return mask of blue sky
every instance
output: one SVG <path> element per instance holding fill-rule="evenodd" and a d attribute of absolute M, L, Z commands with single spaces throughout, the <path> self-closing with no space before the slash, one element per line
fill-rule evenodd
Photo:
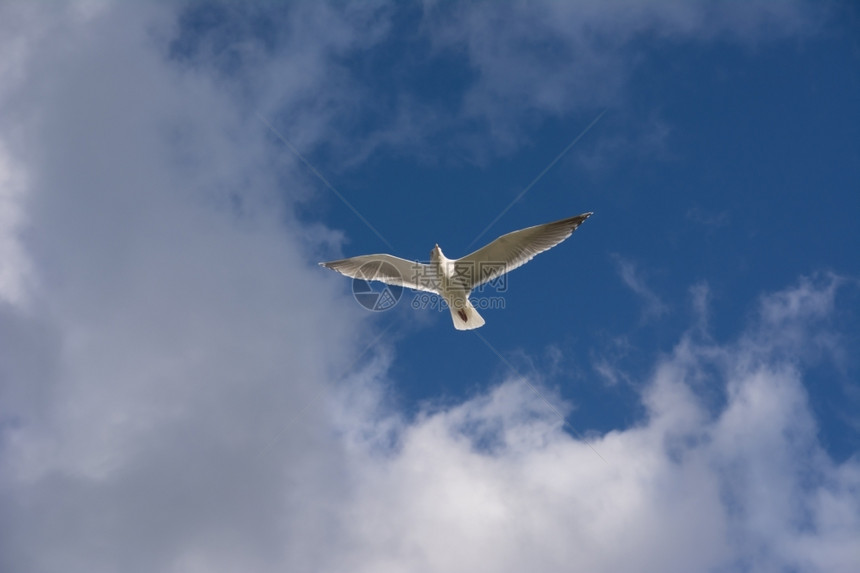
<path fill-rule="evenodd" d="M 322 153 L 311 161 L 333 176 L 337 186 L 405 258 L 426 260 L 427 246 L 439 242 L 450 256 L 461 256 L 504 232 L 586 211 L 597 213 L 570 242 L 510 277 L 504 310 L 486 312 L 490 321 L 481 333 L 502 351 L 534 355 L 538 371 L 546 349 L 559 347 L 579 379 L 564 375 L 553 383 L 574 402 L 582 391 L 590 398 L 576 418 L 603 431 L 631 421 L 630 410 L 615 407 L 620 393 L 637 392 L 637 387 L 610 388 L 588 368 L 621 337 L 635 354 L 669 352 L 692 319 L 690 288 L 704 283 L 710 291 L 711 333 L 719 340 L 731 339 L 745 324 L 759 294 L 785 286 L 800 276 L 830 271 L 855 277 L 858 266 L 851 246 L 860 244 L 857 226 L 860 141 L 856 57 L 846 33 L 833 31 L 822 39 L 781 38 L 755 49 L 720 38 L 714 42 L 634 38 L 638 59 L 616 101 L 522 119 L 515 108 L 504 121 L 521 121 L 512 150 L 477 164 L 463 153 L 482 154 L 485 149 L 453 149 L 442 141 L 431 141 L 433 159 L 402 157 L 398 149 L 385 150 L 356 168 L 342 170 Z M 427 54 L 425 37 L 412 37 L 421 13 L 403 15 L 405 31 L 351 62 L 367 90 L 381 90 L 383 103 L 409 93 L 437 113 L 454 115 L 475 71 L 456 53 Z M 487 372 L 500 368 L 497 357 L 467 335 L 442 329 L 449 317 L 441 312 L 433 327 L 408 333 L 392 367 L 417 378 L 398 390 L 407 400 L 435 397 L 440 390 L 458 395 Z M 345 256 L 391 250 L 321 186 L 326 218 L 346 230 Z M 605 108 L 608 115 L 470 250 L 470 242 Z M 857 451 L 857 432 L 837 419 L 856 408 L 840 399 L 825 405 L 833 425 L 822 428 L 841 456 Z M 649 301 L 618 279 L 623 264 L 661 306 L 656 314 L 648 310 Z M 452 125 L 448 137 L 455 140 L 485 130 L 471 122 Z M 631 365 L 630 377 L 645 379 L 648 365 Z M 565 73 L 565 58 L 550 60 L 554 73 Z M 380 317 L 381 324 L 415 318 L 408 316 Z M 411 57 L 392 61 L 395 47 Z M 484 148 L 493 146 L 492 136 L 482 134 Z"/>
<path fill-rule="evenodd" d="M 856 571 L 860 522 L 859 258 L 860 164 L 860 14 L 850 2 L 627 2 L 392 3 L 147 3 L 5 4 L 0 12 L 0 209 L 0 569 L 20 571 L 458 571 L 463 570 Z M 505 291 L 475 294 L 499 297 L 505 308 L 481 310 L 487 325 L 475 332 L 454 331 L 448 310 L 413 309 L 411 291 L 390 311 L 369 313 L 353 300 L 348 279 L 316 265 L 323 260 L 382 252 L 424 261 L 435 243 L 457 258 L 503 233 L 593 210 L 594 214 L 569 240 L 509 275 Z M 581 138 L 476 242 L 475 238 L 580 134 Z"/>

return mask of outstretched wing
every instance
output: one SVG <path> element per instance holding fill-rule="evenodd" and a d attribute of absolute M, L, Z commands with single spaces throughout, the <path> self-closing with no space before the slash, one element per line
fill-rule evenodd
<path fill-rule="evenodd" d="M 438 281 L 434 280 L 435 274 L 433 266 L 399 258 L 388 254 L 373 254 L 360 256 L 339 260 L 319 263 L 320 265 L 350 277 L 359 279 L 380 281 L 389 284 L 435 293 Z"/>
<path fill-rule="evenodd" d="M 516 231 L 503 235 L 480 249 L 456 261 L 455 266 L 459 276 L 467 277 L 464 286 L 470 289 L 490 281 L 528 262 L 538 254 L 555 246 L 569 237 L 592 213 L 588 212 L 577 216 Z"/>

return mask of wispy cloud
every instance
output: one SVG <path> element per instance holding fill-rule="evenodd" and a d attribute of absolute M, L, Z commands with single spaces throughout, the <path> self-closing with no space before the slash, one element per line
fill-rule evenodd
<path fill-rule="evenodd" d="M 621 0 L 602 2 L 476 2 L 451 8 L 447 3 L 428 3 L 427 21 L 434 33 L 431 38 L 440 49 L 464 50 L 476 77 L 465 94 L 462 112 L 467 117 L 485 122 L 495 137 L 499 151 L 515 149 L 522 138 L 522 128 L 535 113 L 555 117 L 619 104 L 626 100 L 625 88 L 636 67 L 636 60 L 627 57 L 626 46 L 642 40 L 703 43 L 719 40 L 751 45 L 815 31 L 825 10 L 805 1 L 775 2 L 716 3 L 708 1 L 672 2 L 657 0 L 632 3 Z M 644 120 L 647 125 L 656 119 L 652 117 Z"/>
<path fill-rule="evenodd" d="M 711 212 L 699 207 L 690 207 L 686 213 L 686 217 L 693 222 L 706 228 L 707 232 L 714 232 L 728 225 L 730 217 L 729 212 L 724 210 L 721 211 Z"/>
<path fill-rule="evenodd" d="M 668 312 L 669 308 L 646 284 L 643 274 L 633 262 L 618 255 L 613 255 L 619 275 L 625 285 L 629 288 L 642 300 L 643 306 L 643 320 L 654 319 L 659 318 Z"/>
<path fill-rule="evenodd" d="M 630 376 L 622 365 L 632 349 L 630 344 L 626 337 L 620 336 L 618 337 L 613 337 L 598 350 L 592 350 L 591 355 L 591 363 L 592 367 L 597 374 L 604 379 L 605 383 L 610 386 L 614 386 L 620 382 L 631 382 Z"/>
<path fill-rule="evenodd" d="M 253 104 L 304 154 L 320 148 L 337 157 L 337 168 L 356 166 L 381 149 L 421 157 L 433 162 L 464 157 L 477 162 L 530 145 L 524 129 L 537 119 L 562 118 L 581 113 L 586 122 L 608 106 L 613 115 L 625 106 L 628 85 L 640 60 L 628 57 L 626 48 L 637 41 L 706 43 L 720 40 L 747 46 L 814 32 L 826 9 L 804 1 L 727 3 L 650 0 L 634 3 L 615 0 L 598 3 L 528 2 L 424 3 L 421 11 L 404 9 L 394 2 L 352 3 L 341 11 L 324 3 L 287 5 L 274 11 L 254 5 L 197 5 L 187 9 L 179 36 L 171 43 L 174 60 L 190 68 L 214 73 L 225 89 Z M 670 127 L 657 112 L 644 117 L 625 116 L 624 125 L 637 127 L 626 135 L 611 135 L 581 156 L 586 165 L 596 167 L 606 163 L 606 157 L 629 152 L 665 155 Z M 441 60 L 454 67 L 458 80 L 446 80 L 444 104 L 435 89 L 414 90 L 403 82 L 403 69 L 373 66 L 394 51 L 408 49 L 410 73 L 429 80 Z M 413 41 L 434 49 L 417 51 L 401 38 L 391 43 L 396 24 L 408 26 Z M 350 66 L 349 54 L 357 54 L 381 76 L 366 77 L 363 66 Z M 368 84 L 381 80 L 398 88 L 382 95 Z M 333 127 L 320 139 L 324 126 Z"/>

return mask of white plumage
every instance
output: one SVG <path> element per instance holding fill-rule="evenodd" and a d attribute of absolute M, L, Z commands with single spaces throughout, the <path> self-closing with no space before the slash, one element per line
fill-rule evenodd
<path fill-rule="evenodd" d="M 385 283 L 438 294 L 445 300 L 450 309 L 455 328 L 459 330 L 470 330 L 486 324 L 469 300 L 469 294 L 473 289 L 525 264 L 537 255 L 557 245 L 569 237 L 593 213 L 589 212 L 577 216 L 519 230 L 503 235 L 480 249 L 460 259 L 447 259 L 437 244 L 431 252 L 431 260 L 429 264 L 410 261 L 387 254 L 364 255 L 319 264 L 350 277 L 365 280 L 377 280 Z"/>

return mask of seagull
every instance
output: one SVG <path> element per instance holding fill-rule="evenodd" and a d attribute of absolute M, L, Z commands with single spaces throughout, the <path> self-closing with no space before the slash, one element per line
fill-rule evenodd
<path fill-rule="evenodd" d="M 447 259 L 437 243 L 431 251 L 429 264 L 411 261 L 388 254 L 373 254 L 320 263 L 320 265 L 355 279 L 374 280 L 389 284 L 437 294 L 444 299 L 450 309 L 454 327 L 458 330 L 469 330 L 481 327 L 486 323 L 469 300 L 469 294 L 474 288 L 491 281 L 525 264 L 536 256 L 566 240 L 592 213 L 588 212 L 576 216 L 526 228 L 503 235 L 483 247 L 460 259 Z"/>

